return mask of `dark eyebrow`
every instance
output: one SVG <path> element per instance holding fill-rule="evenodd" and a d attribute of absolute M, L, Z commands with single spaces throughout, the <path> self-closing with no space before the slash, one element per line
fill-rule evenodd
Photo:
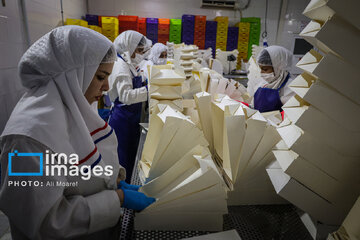
<path fill-rule="evenodd" d="M 110 73 L 106 71 L 102 70 L 98 70 L 101 72 L 107 75 L 110 75 Z"/>

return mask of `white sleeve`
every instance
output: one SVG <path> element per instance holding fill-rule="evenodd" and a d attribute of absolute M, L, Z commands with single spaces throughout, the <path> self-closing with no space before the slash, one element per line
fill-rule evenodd
<path fill-rule="evenodd" d="M 120 204 L 117 194 L 114 190 L 104 190 L 92 195 L 87 196 L 66 194 L 67 187 L 57 186 L 46 186 L 46 182 L 67 181 L 64 176 L 8 176 L 8 153 L 15 149 L 19 152 L 41 152 L 45 153 L 47 147 L 29 137 L 22 136 L 10 135 L 3 138 L 1 142 L 1 177 L 0 208 L 9 218 L 12 225 L 15 225 L 15 231 L 19 231 L 18 235 L 24 235 L 31 239 L 61 239 L 84 235 L 112 227 L 118 222 L 121 213 Z M 38 157 L 26 157 L 26 164 L 16 161 L 12 161 L 12 168 L 21 169 L 21 171 L 32 170 L 39 167 L 39 161 Z M 36 186 L 17 187 L 9 184 L 10 181 L 37 181 L 44 183 L 43 186 Z"/>
<path fill-rule="evenodd" d="M 296 93 L 291 90 L 289 86 L 290 84 L 294 79 L 289 79 L 289 80 L 285 86 L 280 91 L 280 96 L 281 96 L 280 98 L 282 103 L 284 104 L 292 97 L 296 95 Z"/>
<path fill-rule="evenodd" d="M 116 84 L 117 92 L 119 97 L 119 101 L 127 105 L 135 104 L 136 103 L 143 102 L 147 100 L 148 92 L 147 88 L 145 86 L 140 88 L 133 89 L 132 79 L 130 76 L 120 75 L 118 75 L 116 80 Z"/>

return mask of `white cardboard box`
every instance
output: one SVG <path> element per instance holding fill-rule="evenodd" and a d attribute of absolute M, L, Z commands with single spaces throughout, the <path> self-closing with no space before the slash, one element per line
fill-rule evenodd
<path fill-rule="evenodd" d="M 269 176 L 275 189 L 278 194 L 304 211 L 309 213 L 315 219 L 323 222 L 329 224 L 340 224 L 345 217 L 346 213 L 340 211 L 336 208 L 330 203 L 318 195 L 307 188 L 302 184 L 298 182 L 285 173 L 283 171 L 280 167 L 278 169 L 272 168 L 266 170 Z"/>
<path fill-rule="evenodd" d="M 359 175 L 360 163 L 357 157 L 351 157 L 336 151 L 336 150 L 327 145 L 323 142 L 313 137 L 308 132 L 302 132 L 291 147 L 291 149 L 302 157 L 306 159 L 313 164 L 329 175 L 340 181 L 354 186 L 354 191 L 360 191 L 360 173 Z"/>
<path fill-rule="evenodd" d="M 344 126 L 347 130 L 353 131 L 360 132 L 360 126 L 359 122 L 360 118 L 360 106 L 352 101 L 348 98 L 343 95 L 339 94 L 336 90 L 331 88 L 327 86 L 318 79 L 310 88 L 296 87 L 290 87 L 294 92 L 298 94 L 300 90 L 305 92 L 303 98 L 307 102 L 318 109 L 332 119 L 338 124 Z"/>
<path fill-rule="evenodd" d="M 311 84 L 319 78 L 320 80 L 334 88 L 338 91 L 344 95 L 348 97 L 360 105 L 360 80 L 359 82 L 360 69 L 353 66 L 347 63 L 338 57 L 331 53 L 329 53 L 323 57 L 313 50 L 311 50 L 297 63 L 297 67 L 307 72 L 305 72 L 296 78 L 290 85 L 292 87 L 310 87 Z"/>
<path fill-rule="evenodd" d="M 358 195 L 358 192 L 348 188 L 348 184 L 341 183 L 321 170 L 310 162 L 303 158 L 302 158 L 296 153 L 290 150 L 275 150 L 273 152 L 275 156 L 283 171 L 290 176 L 306 186 L 309 189 L 333 204 L 335 206 L 346 211 L 350 209 L 354 201 Z"/>
<path fill-rule="evenodd" d="M 351 156 L 360 156 L 360 132 L 356 131 L 349 130 L 345 124 L 339 124 L 312 106 L 310 106 L 309 109 L 304 112 L 299 119 L 295 124 L 303 130 L 311 133 L 315 137 L 342 153 Z M 342 116 L 346 118 L 350 116 Z M 351 115 L 350 111 L 348 115 Z"/>
<path fill-rule="evenodd" d="M 314 20 L 318 20 L 324 22 L 328 19 L 332 17 L 335 13 L 337 14 L 359 29 L 360 29 L 360 16 L 358 10 L 360 7 L 360 2 L 356 0 L 340 0 L 342 1 L 334 0 L 311 0 L 311 1 L 304 11 L 303 14 L 308 17 Z"/>
<path fill-rule="evenodd" d="M 345 21 L 335 14 L 334 16 L 323 25 L 315 21 L 311 21 L 304 29 L 300 34 L 301 38 L 302 37 L 325 53 L 331 52 L 345 59 L 349 63 L 355 66 L 360 66 L 360 62 L 357 57 L 360 53 L 360 45 L 358 44 L 360 41 L 360 31 L 353 26 L 349 24 Z"/>

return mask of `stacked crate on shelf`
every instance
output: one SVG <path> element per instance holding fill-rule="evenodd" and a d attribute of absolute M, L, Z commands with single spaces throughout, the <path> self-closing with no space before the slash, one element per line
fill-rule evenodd
<path fill-rule="evenodd" d="M 86 27 L 88 27 L 88 22 L 84 20 L 78 19 L 73 19 L 67 18 L 66 21 L 66 25 L 76 25 Z"/>
<path fill-rule="evenodd" d="M 99 25 L 99 17 L 98 15 L 94 15 L 86 14 L 85 19 L 88 23 L 88 25 L 100 26 Z"/>
<path fill-rule="evenodd" d="M 230 27 L 228 28 L 227 43 L 227 51 L 231 51 L 237 49 L 238 47 L 238 42 L 239 28 L 237 27 Z"/>
<path fill-rule="evenodd" d="M 147 35 L 146 32 L 146 18 L 143 18 L 139 17 L 138 20 L 138 32 L 139 32 L 145 36 Z"/>
<path fill-rule="evenodd" d="M 118 16 L 119 24 L 119 34 L 120 34 L 125 31 L 130 30 L 138 31 L 138 16 L 130 16 L 124 15 L 120 15 Z"/>
<path fill-rule="evenodd" d="M 119 22 L 117 18 L 115 17 L 107 17 L 103 16 L 101 17 L 102 27 L 102 32 L 109 40 L 113 42 L 118 35 L 119 33 Z"/>
<path fill-rule="evenodd" d="M 237 69 L 241 69 L 241 60 L 245 60 L 244 61 L 248 60 L 249 42 L 250 27 L 250 23 L 246 22 L 240 22 L 236 24 L 236 27 L 238 27 L 239 31 L 237 47 L 239 52 L 238 58 L 238 62 Z"/>
<path fill-rule="evenodd" d="M 216 42 L 217 26 L 217 22 L 215 21 L 206 21 L 206 25 L 205 42 L 205 49 L 210 48 L 212 48 L 212 53 L 213 57 L 215 57 L 216 47 Z"/>
<path fill-rule="evenodd" d="M 170 24 L 170 20 L 165 18 L 159 18 L 158 21 L 158 42 L 161 43 L 166 44 L 166 43 L 169 39 L 169 32 Z"/>
<path fill-rule="evenodd" d="M 216 45 L 216 49 L 221 49 L 222 51 L 226 51 L 227 43 L 227 39 L 228 25 L 229 21 L 227 16 L 219 16 L 215 18 L 215 21 L 217 22 L 217 26 Z"/>
<path fill-rule="evenodd" d="M 171 19 L 170 22 L 170 26 L 169 41 L 174 43 L 177 44 L 181 43 L 181 31 L 182 23 L 181 19 Z"/>
<path fill-rule="evenodd" d="M 195 16 L 193 15 L 183 15 L 182 18 L 182 42 L 184 42 L 186 44 L 193 44 L 194 40 L 194 34 L 195 20 Z"/>
<path fill-rule="evenodd" d="M 252 45 L 259 45 L 261 28 L 261 20 L 260 18 L 252 17 L 250 18 L 242 18 L 241 21 L 242 22 L 250 23 L 249 41 L 248 48 L 248 54 L 247 56 L 248 60 L 251 56 L 252 52 Z"/>
<path fill-rule="evenodd" d="M 194 35 L 194 44 L 198 46 L 200 50 L 205 48 L 205 40 L 206 22 L 206 16 L 202 16 L 199 15 L 195 16 L 195 20 Z"/>
<path fill-rule="evenodd" d="M 146 21 L 146 34 L 147 38 L 149 38 L 152 42 L 154 44 L 158 42 L 158 18 L 147 18 Z"/>

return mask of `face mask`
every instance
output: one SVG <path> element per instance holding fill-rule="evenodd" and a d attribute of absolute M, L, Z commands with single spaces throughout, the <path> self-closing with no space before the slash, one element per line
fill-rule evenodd
<path fill-rule="evenodd" d="M 274 73 L 273 72 L 271 73 L 261 73 L 261 77 L 267 82 L 269 83 L 273 81 L 275 77 Z"/>
<path fill-rule="evenodd" d="M 156 65 L 166 65 L 167 61 L 167 59 L 165 58 L 159 58 L 156 63 Z"/>
<path fill-rule="evenodd" d="M 135 54 L 135 58 L 131 58 L 131 63 L 135 66 L 137 66 L 143 59 L 143 55 L 136 53 Z"/>

